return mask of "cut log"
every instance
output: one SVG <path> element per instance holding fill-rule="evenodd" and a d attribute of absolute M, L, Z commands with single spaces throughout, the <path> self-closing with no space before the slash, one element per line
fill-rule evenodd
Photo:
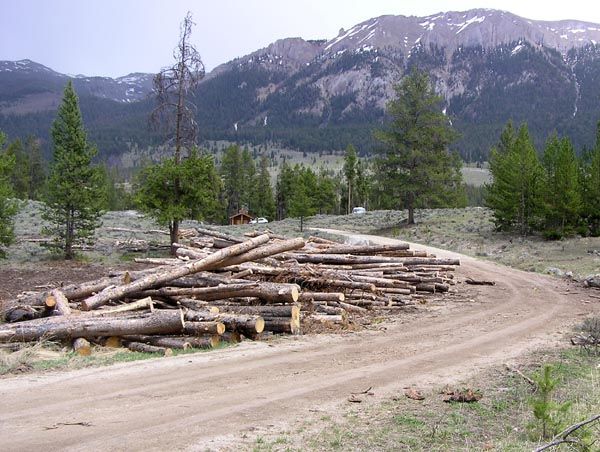
<path fill-rule="evenodd" d="M 181 349 L 186 350 L 192 348 L 191 344 L 183 338 L 179 337 L 173 337 L 150 335 L 129 335 L 122 338 L 125 342 L 139 342 L 146 343 L 151 345 L 173 349 Z"/>
<path fill-rule="evenodd" d="M 300 293 L 298 301 L 303 302 L 326 301 L 345 301 L 345 294 L 340 292 L 304 292 L 304 291 Z"/>
<path fill-rule="evenodd" d="M 180 296 L 194 296 L 199 298 L 204 301 L 220 300 L 232 298 L 249 297 L 255 297 L 271 303 L 293 303 L 297 301 L 299 297 L 299 287 L 294 284 L 284 284 L 265 282 L 247 282 L 243 284 L 236 284 L 222 285 L 214 287 L 188 288 L 176 288 L 164 287 L 160 289 L 144 291 L 143 294 L 150 296 L 165 296 L 169 297 Z"/>
<path fill-rule="evenodd" d="M 429 258 L 413 257 L 401 258 L 381 256 L 353 255 L 327 254 L 317 254 L 285 253 L 279 257 L 283 259 L 298 261 L 298 263 L 335 264 L 350 265 L 380 263 L 400 263 L 406 266 L 415 265 L 460 265 L 459 259 L 447 259 Z"/>
<path fill-rule="evenodd" d="M 289 318 L 271 318 L 269 319 L 265 319 L 265 331 L 270 331 L 274 333 L 296 334 L 300 334 L 300 327 L 299 320 L 295 321 Z"/>
<path fill-rule="evenodd" d="M 99 293 L 84 300 L 81 305 L 83 310 L 88 310 L 95 309 L 111 301 L 143 290 L 152 286 L 163 284 L 172 280 L 215 266 L 229 257 L 244 253 L 270 240 L 267 235 L 263 235 L 221 250 L 203 259 L 195 261 L 159 272 L 148 275 L 128 284 L 121 285 L 111 289 L 106 289 Z"/>
<path fill-rule="evenodd" d="M 120 336 L 130 334 L 166 334 L 179 333 L 183 330 L 184 324 L 182 313 L 178 310 L 156 310 L 152 313 L 142 314 L 137 317 L 125 318 L 96 317 L 88 316 L 64 316 L 50 317 L 12 324 L 0 325 L 0 342 L 19 341 L 33 341 L 41 338 L 54 339 L 73 339 L 79 337 L 91 338 L 98 336 Z"/>
<path fill-rule="evenodd" d="M 145 297 L 145 298 L 113 308 L 91 311 L 85 315 L 108 315 L 132 311 L 142 309 L 149 308 L 151 312 L 154 311 L 154 303 L 151 297 Z"/>
<path fill-rule="evenodd" d="M 163 356 L 172 356 L 173 352 L 170 348 L 161 347 L 147 344 L 139 342 L 128 342 L 126 345 L 128 349 L 135 352 L 148 353 L 152 353 L 159 354 Z"/>
<path fill-rule="evenodd" d="M 206 312 L 190 311 L 192 310 L 186 312 L 184 316 L 186 321 L 194 322 L 201 321 L 219 321 L 226 325 L 226 331 L 238 331 L 243 334 L 250 335 L 264 331 L 264 319 L 259 316 L 224 314 L 211 314 Z"/>
<path fill-rule="evenodd" d="M 116 336 L 108 336 L 110 337 L 105 338 L 103 342 L 102 343 L 103 346 L 109 348 L 118 348 L 122 347 L 122 342 L 120 337 Z"/>
<path fill-rule="evenodd" d="M 184 334 L 195 336 L 199 336 L 209 334 L 214 334 L 221 335 L 225 333 L 226 327 L 222 322 L 214 321 L 208 321 L 206 322 L 186 322 L 183 331 Z"/>
<path fill-rule="evenodd" d="M 305 242 L 303 238 L 296 238 L 265 245 L 239 255 L 230 257 L 219 264 L 220 268 L 228 267 L 246 262 L 252 262 L 292 250 L 299 249 L 305 246 Z M 212 268 L 216 268 L 214 265 Z"/>
<path fill-rule="evenodd" d="M 230 242 L 237 243 L 242 243 L 243 239 L 224 233 L 205 228 L 197 227 L 196 230 L 199 234 L 221 239 L 226 240 Z"/>
<path fill-rule="evenodd" d="M 410 246 L 408 243 L 398 243 L 400 244 L 388 245 L 338 245 L 334 245 L 328 248 L 322 249 L 319 252 L 323 254 L 366 254 L 373 255 L 385 252 L 389 252 L 401 250 L 408 250 Z"/>
<path fill-rule="evenodd" d="M 77 338 L 73 341 L 73 349 L 75 353 L 81 356 L 90 356 L 91 354 L 91 345 L 89 341 L 84 338 L 81 337 Z"/>
<path fill-rule="evenodd" d="M 233 331 L 229 332 L 225 332 L 225 333 L 221 335 L 221 340 L 222 342 L 226 342 L 234 344 L 241 342 L 243 339 L 240 333 L 236 331 Z"/>
<path fill-rule="evenodd" d="M 266 305 L 268 306 L 221 306 L 220 308 L 221 312 L 241 314 L 244 315 L 257 315 L 265 318 L 270 317 L 287 317 L 296 320 L 300 318 L 300 308 L 298 305 L 272 306 Z"/>

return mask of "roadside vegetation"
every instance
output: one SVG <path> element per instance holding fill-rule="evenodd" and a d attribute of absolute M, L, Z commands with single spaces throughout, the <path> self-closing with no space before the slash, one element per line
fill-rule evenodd
<path fill-rule="evenodd" d="M 551 392 L 552 403 L 569 405 L 555 429 L 548 428 L 544 438 L 542 422 L 534 416 L 533 403 L 540 394 L 525 378 L 505 367 L 497 367 L 454 386 L 453 389 L 471 388 L 483 397 L 474 403 L 443 402 L 444 393 L 449 388 L 440 386 L 420 392 L 424 400 L 412 400 L 403 391 L 382 402 L 347 403 L 334 415 L 325 415 L 313 420 L 308 420 L 284 432 L 264 432 L 247 436 L 244 449 L 256 451 L 337 450 L 396 450 L 415 451 L 480 450 L 513 451 L 533 450 L 542 444 L 548 443 L 553 436 L 564 428 L 597 414 L 600 407 L 600 371 L 596 357 L 574 348 L 537 351 L 523 360 L 516 368 L 527 378 L 536 378 L 548 364 L 552 370 L 551 378 L 557 384 Z M 572 436 L 590 447 L 569 448 L 553 450 L 595 450 L 600 440 L 600 423 L 596 423 Z"/>

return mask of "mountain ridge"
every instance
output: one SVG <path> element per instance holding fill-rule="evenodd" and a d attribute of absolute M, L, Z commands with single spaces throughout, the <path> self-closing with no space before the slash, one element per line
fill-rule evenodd
<path fill-rule="evenodd" d="M 385 103 L 394 96 L 393 85 L 411 68 L 418 67 L 427 71 L 444 100 L 444 110 L 463 136 L 456 148 L 468 159 L 484 159 L 507 119 L 529 122 L 540 146 L 552 130 L 573 135 L 580 147 L 590 144 L 600 109 L 600 25 L 582 21 L 532 21 L 501 10 L 475 9 L 461 12 L 453 11 L 421 17 L 385 15 L 366 20 L 328 40 L 280 39 L 263 48 L 218 66 L 207 75 L 191 98 L 198 107 L 197 119 L 204 139 L 256 142 L 277 141 L 288 146 L 310 151 L 342 149 L 351 141 L 367 152 L 374 147 L 371 131 L 385 120 Z M 118 153 L 123 146 L 149 144 L 134 127 L 141 125 L 150 108 L 151 74 L 134 73 L 115 79 L 100 77 L 73 77 L 92 131 L 109 153 Z M 48 113 L 56 108 L 67 76 L 39 65 L 19 82 L 2 83 L 15 77 L 15 70 L 29 65 L 22 62 L 0 62 L 0 127 L 18 135 L 27 124 L 48 122 Z"/>

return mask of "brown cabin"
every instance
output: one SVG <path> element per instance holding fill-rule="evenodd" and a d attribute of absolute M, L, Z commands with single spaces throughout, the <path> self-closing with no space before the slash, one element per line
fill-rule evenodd
<path fill-rule="evenodd" d="M 234 225 L 249 224 L 253 217 L 249 215 L 247 210 L 245 209 L 240 209 L 240 211 L 236 214 L 229 217 L 229 225 Z"/>

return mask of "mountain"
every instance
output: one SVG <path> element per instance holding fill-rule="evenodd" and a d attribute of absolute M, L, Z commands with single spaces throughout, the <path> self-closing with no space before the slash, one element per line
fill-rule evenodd
<path fill-rule="evenodd" d="M 578 21 L 532 21 L 504 11 L 477 9 L 463 12 L 447 12 L 424 17 L 384 16 L 367 20 L 327 40 L 307 41 L 300 38 L 281 39 L 262 49 L 219 66 L 206 76 L 192 98 L 198 108 L 197 118 L 203 138 L 255 142 L 278 141 L 284 145 L 310 151 L 342 149 L 351 141 L 363 152 L 374 150 L 372 130 L 383 124 L 385 104 L 393 95 L 393 84 L 414 67 L 427 70 L 445 102 L 444 110 L 462 137 L 455 147 L 469 160 L 484 160 L 507 120 L 527 121 L 539 147 L 553 130 L 570 136 L 579 148 L 592 145 L 596 123 L 600 117 L 600 25 Z M 118 155 L 124 148 L 158 143 L 160 138 L 148 134 L 144 121 L 153 105 L 145 97 L 151 88 L 151 75 L 133 74 L 121 79 L 77 77 L 73 79 L 81 100 L 82 109 L 90 135 L 104 153 Z M 0 62 L 0 127 L 16 137 L 28 128 L 42 129 L 59 99 L 67 76 L 26 60 L 19 62 Z"/>

